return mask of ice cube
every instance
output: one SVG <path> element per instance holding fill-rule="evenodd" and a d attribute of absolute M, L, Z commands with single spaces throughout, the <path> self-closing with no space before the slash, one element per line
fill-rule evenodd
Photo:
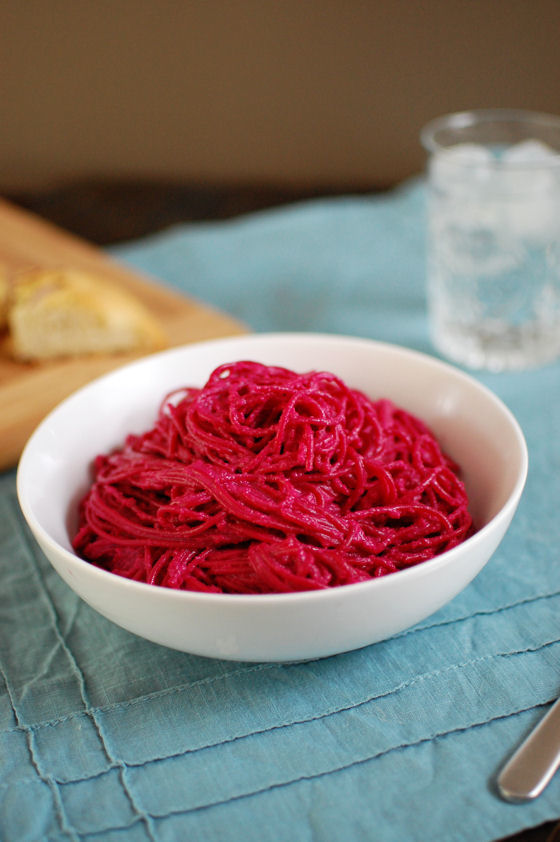
<path fill-rule="evenodd" d="M 460 143 L 446 148 L 441 154 L 445 156 L 446 160 L 453 161 L 457 164 L 464 163 L 486 163 L 491 161 L 493 157 L 491 151 L 484 145 L 472 143 Z"/>
<path fill-rule="evenodd" d="M 543 243 L 560 235 L 560 154 L 544 143 L 534 138 L 514 144 L 505 150 L 502 157 L 503 169 L 501 173 L 502 187 L 509 200 L 509 220 L 515 234 L 536 243 Z"/>
<path fill-rule="evenodd" d="M 480 226 L 501 236 L 523 240 L 541 247 L 560 238 L 560 154 L 535 138 L 514 145 L 499 155 L 491 148 L 471 143 L 458 144 L 434 154 L 430 166 L 430 176 L 437 196 L 438 212 L 466 230 L 477 230 Z"/>
<path fill-rule="evenodd" d="M 459 188 L 471 192 L 474 183 L 488 179 L 493 159 L 491 151 L 485 146 L 472 143 L 461 143 L 442 149 L 433 156 L 430 169 L 432 179 L 445 189 L 449 188 L 455 190 Z"/>
<path fill-rule="evenodd" d="M 506 148 L 503 153 L 502 159 L 505 163 L 512 164 L 536 164 L 540 163 L 547 164 L 555 161 L 560 165 L 560 153 L 544 143 L 536 139 L 529 139 L 512 145 Z"/>

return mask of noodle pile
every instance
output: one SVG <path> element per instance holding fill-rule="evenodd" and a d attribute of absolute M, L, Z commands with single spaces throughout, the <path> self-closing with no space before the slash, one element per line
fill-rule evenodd
<path fill-rule="evenodd" d="M 441 450 L 431 431 L 419 420 L 385 399 L 373 401 L 329 373 L 314 371 L 302 374 L 245 360 L 216 368 L 203 388 L 187 388 L 164 399 L 155 426 L 145 434 L 128 436 L 121 450 L 95 458 L 93 484 L 80 506 L 80 525 L 72 545 L 82 557 L 120 576 L 169 588 L 226 593 L 277 593 L 327 588 L 369 580 L 425 561 L 459 544 L 473 532 L 467 497 L 456 466 Z"/>

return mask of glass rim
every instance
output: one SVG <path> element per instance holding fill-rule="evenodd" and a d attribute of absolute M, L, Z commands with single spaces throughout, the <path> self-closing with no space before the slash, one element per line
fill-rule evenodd
<path fill-rule="evenodd" d="M 445 129 L 458 131 L 479 125 L 492 123 L 501 124 L 515 124 L 528 126 L 533 125 L 537 128 L 548 128 L 558 132 L 560 139 L 560 116 L 543 112 L 520 109 L 495 108 L 454 112 L 440 116 L 431 120 L 423 126 L 420 132 L 420 141 L 425 150 L 431 154 L 445 154 L 457 144 L 443 145 L 436 140 L 436 134 Z M 550 160 L 532 161 L 516 161 L 507 163 L 508 168 L 534 169 L 560 166 L 560 149 L 551 149 Z M 481 167 L 481 162 L 466 158 L 460 164 Z M 484 166 L 504 166 L 503 162 L 497 160 Z"/>

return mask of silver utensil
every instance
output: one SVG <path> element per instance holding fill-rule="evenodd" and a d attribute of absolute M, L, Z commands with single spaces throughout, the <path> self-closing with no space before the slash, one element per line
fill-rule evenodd
<path fill-rule="evenodd" d="M 514 753 L 502 770 L 497 780 L 498 791 L 503 798 L 511 802 L 522 802 L 534 799 L 541 794 L 560 766 L 560 699 L 559 699 Z"/>

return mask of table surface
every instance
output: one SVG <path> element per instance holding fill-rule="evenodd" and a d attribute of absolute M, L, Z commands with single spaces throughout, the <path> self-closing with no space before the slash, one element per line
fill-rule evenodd
<path fill-rule="evenodd" d="M 7 198 L 72 232 L 101 246 L 112 246 L 157 232 L 179 223 L 229 219 L 247 213 L 325 195 L 335 195 L 337 191 L 306 189 L 280 189 L 268 187 L 181 185 L 150 183 L 87 183 L 73 185 L 48 192 L 11 195 Z M 560 842 L 560 822 L 550 821 L 506 838 L 518 842 Z M 350 188 L 349 192 L 356 194 L 355 188 Z"/>

